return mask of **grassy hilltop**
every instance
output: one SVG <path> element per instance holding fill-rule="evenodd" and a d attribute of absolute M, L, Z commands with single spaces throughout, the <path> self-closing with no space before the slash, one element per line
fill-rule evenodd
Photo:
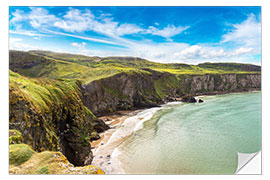
<path fill-rule="evenodd" d="M 206 74 L 224 74 L 235 73 L 239 74 L 244 73 L 260 73 L 260 66 L 250 65 L 251 64 L 228 63 L 205 63 L 197 65 L 180 64 L 178 63 L 170 64 L 156 63 L 144 59 L 131 57 L 108 57 L 104 58 L 98 57 L 91 57 L 80 55 L 62 53 L 58 53 L 47 51 L 32 51 L 26 52 L 14 51 L 10 51 L 10 69 L 22 75 L 33 77 L 41 77 L 55 79 L 61 78 L 62 79 L 76 79 L 81 81 L 85 84 L 100 79 L 115 75 L 123 72 L 130 73 L 134 72 L 139 73 L 149 73 L 143 69 L 147 68 L 155 71 L 171 73 L 175 75 L 186 75 L 197 74 L 201 75 Z"/>

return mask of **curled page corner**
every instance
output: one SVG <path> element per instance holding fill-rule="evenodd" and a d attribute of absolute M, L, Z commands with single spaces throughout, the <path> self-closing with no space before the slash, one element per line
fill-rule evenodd
<path fill-rule="evenodd" d="M 235 173 L 236 174 L 261 174 L 261 151 L 257 151 L 259 152 L 251 153 L 239 153 L 238 151 L 238 164 L 237 169 Z M 248 165 L 251 164 L 251 166 Z"/>

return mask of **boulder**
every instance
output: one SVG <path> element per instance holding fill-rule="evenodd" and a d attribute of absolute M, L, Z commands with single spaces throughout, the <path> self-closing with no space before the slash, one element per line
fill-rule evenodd
<path fill-rule="evenodd" d="M 184 96 L 186 97 L 182 97 L 181 101 L 184 102 L 192 103 L 196 103 L 197 102 L 195 98 L 192 96 Z"/>
<path fill-rule="evenodd" d="M 201 99 L 199 99 L 198 102 L 200 103 L 205 102 Z"/>

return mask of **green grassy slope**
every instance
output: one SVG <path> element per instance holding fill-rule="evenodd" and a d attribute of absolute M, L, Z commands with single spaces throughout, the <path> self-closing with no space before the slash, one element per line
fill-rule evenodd
<path fill-rule="evenodd" d="M 178 63 L 170 64 L 156 63 L 144 59 L 131 57 L 108 57 L 104 58 L 98 57 L 91 57 L 80 55 L 62 53 L 58 53 L 47 51 L 32 51 L 26 52 L 10 51 L 10 69 L 23 75 L 33 77 L 44 77 L 54 79 L 74 79 L 81 80 L 83 84 L 85 84 L 95 80 L 112 76 L 119 73 L 126 72 L 128 73 L 133 72 L 146 72 L 142 69 L 146 68 L 161 72 L 168 72 L 176 75 L 195 74 L 223 74 L 232 73 L 237 74 L 248 73 L 252 74 L 260 73 L 260 66 L 251 65 L 249 64 L 227 63 L 205 63 L 197 65 L 180 64 Z M 24 54 L 23 58 L 17 54 Z M 32 66 L 28 65 L 32 62 Z"/>

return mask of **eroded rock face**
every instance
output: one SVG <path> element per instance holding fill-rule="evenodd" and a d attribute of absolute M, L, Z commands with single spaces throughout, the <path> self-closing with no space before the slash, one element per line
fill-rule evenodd
<path fill-rule="evenodd" d="M 166 87 L 162 90 L 166 96 L 162 97 L 157 93 L 157 89 L 153 82 L 159 80 L 162 87 L 172 77 L 176 79 L 175 76 L 169 73 L 162 73 L 151 70 L 148 71 L 152 74 L 145 75 L 135 73 L 130 75 L 130 74 L 121 73 L 111 77 L 95 81 L 92 82 L 82 87 L 83 101 L 84 105 L 90 109 L 95 115 L 100 115 L 116 111 L 117 110 L 123 110 L 130 109 L 134 107 L 153 107 L 168 101 L 173 101 L 180 97 L 188 95 L 210 94 L 242 91 L 261 88 L 261 74 L 228 74 L 190 75 L 185 76 L 176 82 L 178 84 L 171 87 Z"/>
<path fill-rule="evenodd" d="M 156 106 L 162 102 L 162 100 L 157 94 L 154 87 L 153 76 L 150 75 L 132 74 L 121 73 L 114 76 L 92 82 L 82 88 L 83 100 L 84 105 L 90 109 L 95 115 L 100 115 L 118 110 L 125 110 L 130 109 L 134 107 L 151 107 Z"/>
<path fill-rule="evenodd" d="M 225 74 L 221 75 L 217 74 L 210 74 L 208 75 L 195 75 L 187 77 L 181 80 L 181 86 L 180 88 L 182 92 L 190 94 L 204 93 L 207 94 L 215 92 L 229 92 L 242 91 L 252 89 L 260 89 L 261 87 L 261 75 L 259 74 Z"/>

